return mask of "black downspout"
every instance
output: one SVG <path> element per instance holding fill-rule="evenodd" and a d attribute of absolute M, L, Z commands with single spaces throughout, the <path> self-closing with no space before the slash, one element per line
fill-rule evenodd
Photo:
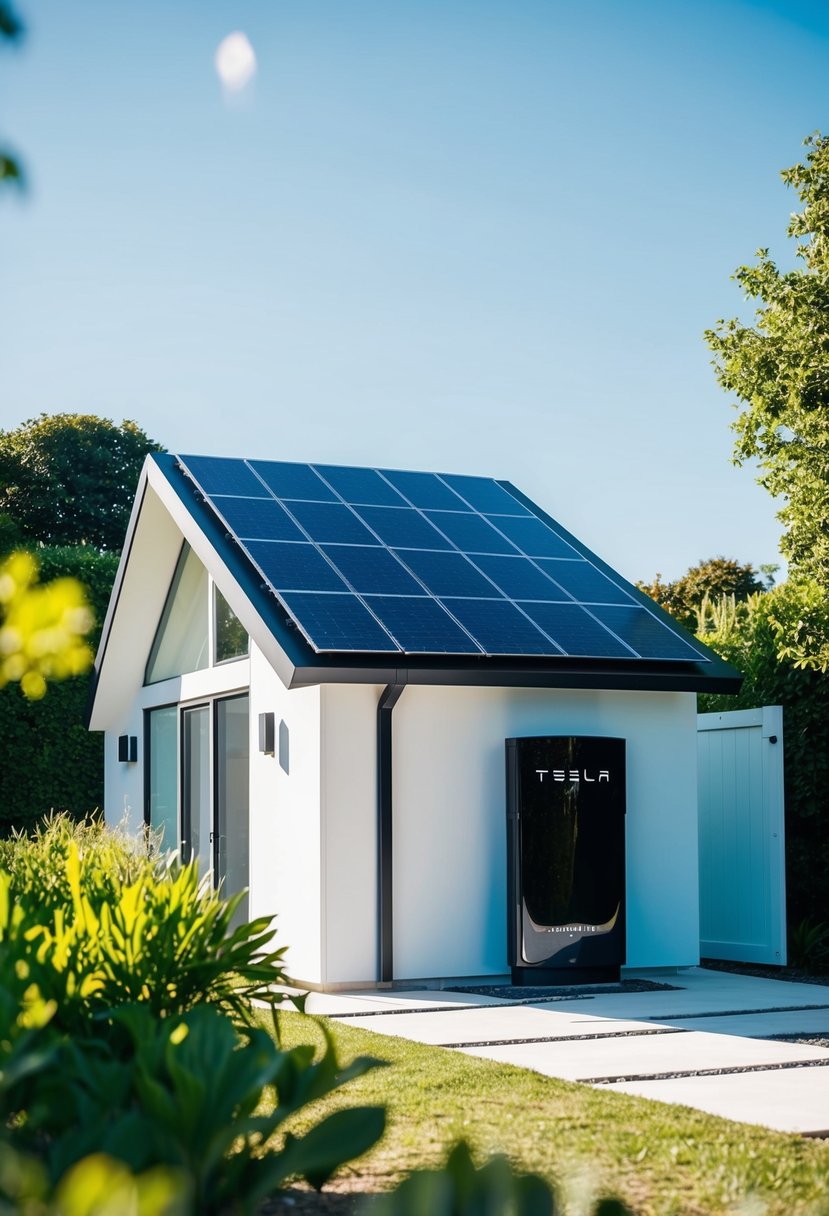
<path fill-rule="evenodd" d="M 405 686 L 402 682 L 386 685 L 378 703 L 377 718 L 377 793 L 378 877 L 378 978 L 380 982 L 390 983 L 393 979 L 393 800 L 392 773 L 392 718 L 393 710 Z"/>

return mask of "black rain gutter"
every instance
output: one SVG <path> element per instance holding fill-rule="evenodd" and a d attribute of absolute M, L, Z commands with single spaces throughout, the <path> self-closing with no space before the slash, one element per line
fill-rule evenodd
<path fill-rule="evenodd" d="M 406 683 L 396 682 L 387 685 L 380 697 L 377 710 L 377 820 L 378 892 L 378 980 L 389 984 L 393 979 L 393 854 L 392 717 L 394 708 L 404 689 Z"/>

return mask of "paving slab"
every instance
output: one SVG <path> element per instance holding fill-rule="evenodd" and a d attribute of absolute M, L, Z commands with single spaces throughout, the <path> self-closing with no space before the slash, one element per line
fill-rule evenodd
<path fill-rule="evenodd" d="M 829 1038 L 829 1007 L 821 1009 L 802 1009 L 786 1010 L 772 1013 L 724 1015 L 684 1020 L 676 1019 L 671 1021 L 671 1026 L 692 1030 L 704 1029 L 716 1033 L 755 1037 L 770 1037 L 799 1034 Z"/>
<path fill-rule="evenodd" d="M 610 993 L 572 1002 L 573 1011 L 604 1017 L 617 1017 L 640 1020 L 672 1021 L 715 1014 L 759 1011 L 771 1009 L 829 1005 L 829 986 L 786 982 L 724 972 L 695 969 L 681 972 L 674 980 L 679 990 L 636 993 Z"/>
<path fill-rule="evenodd" d="M 829 1130 L 829 1049 L 777 1040 L 772 1035 L 814 1034 L 829 1037 L 829 985 L 800 984 L 695 968 L 659 978 L 676 986 L 674 991 L 611 992 L 517 1003 L 484 993 L 413 988 L 309 995 L 308 1012 L 324 1014 L 379 1033 L 452 1048 L 473 1055 L 499 1060 L 568 1080 L 598 1083 L 607 1088 L 669 1102 L 680 1102 L 711 1113 L 787 1131 L 817 1133 Z"/>
<path fill-rule="evenodd" d="M 590 1039 L 566 1042 L 498 1044 L 489 1046 L 459 1049 L 466 1053 L 531 1069 L 545 1075 L 574 1081 L 623 1080 L 649 1075 L 656 1077 L 666 1073 L 712 1072 L 730 1068 L 765 1067 L 787 1063 L 803 1063 L 817 1060 L 829 1066 L 829 1050 L 824 1048 L 692 1031 L 680 1031 L 672 1034 Z M 822 1068 L 825 1087 L 829 1096 L 829 1073 Z M 715 1084 L 719 1077 L 708 1077 Z"/>
<path fill-rule="evenodd" d="M 571 1038 L 601 1034 L 648 1033 L 654 1029 L 653 1023 L 614 1019 L 603 1019 L 551 1009 L 539 1009 L 533 1006 L 503 1007 L 467 1007 L 449 1010 L 437 1008 L 431 1012 L 421 1011 L 390 1014 L 386 1011 L 349 1018 L 350 1024 L 382 1034 L 407 1038 L 432 1045 L 451 1046 L 458 1044 L 500 1042 L 520 1039 Z"/>
<path fill-rule="evenodd" d="M 784 1132 L 829 1136 L 829 1069 L 802 1068 L 734 1074 L 717 1077 L 693 1077 L 654 1081 L 632 1082 L 609 1085 L 608 1089 L 659 1101 L 687 1106 L 729 1119 L 758 1125 Z"/>
<path fill-rule="evenodd" d="M 332 1017 L 379 1013 L 390 1013 L 406 1011 L 429 1011 L 439 1008 L 464 1008 L 480 1006 L 503 1006 L 510 1003 L 484 994 L 463 994 L 436 990 L 372 990 L 338 993 L 308 992 L 306 1002 L 306 1011 L 311 1014 Z"/>

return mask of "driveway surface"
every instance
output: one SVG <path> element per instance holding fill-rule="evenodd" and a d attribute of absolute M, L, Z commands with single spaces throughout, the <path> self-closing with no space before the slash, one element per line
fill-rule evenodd
<path fill-rule="evenodd" d="M 369 1030 L 517 1065 L 547 1075 L 697 1108 L 710 1113 L 787 1132 L 829 1136 L 829 1048 L 813 1040 L 829 1041 L 829 986 L 785 982 L 697 968 L 657 977 L 673 990 L 590 992 L 515 1000 L 484 993 L 418 989 L 309 994 L 307 1012 L 345 1020 Z"/>

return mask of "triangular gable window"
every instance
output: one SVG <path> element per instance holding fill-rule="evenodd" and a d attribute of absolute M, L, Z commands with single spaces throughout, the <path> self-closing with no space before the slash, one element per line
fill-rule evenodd
<path fill-rule="evenodd" d="M 243 657 L 249 653 L 249 639 L 246 630 L 218 588 L 214 584 L 214 662 L 218 664 L 233 659 Z"/>
<path fill-rule="evenodd" d="M 151 684 L 171 677 L 207 668 L 209 664 L 208 577 L 207 570 L 186 543 L 182 550 L 152 647 L 146 669 L 145 684 Z"/>

